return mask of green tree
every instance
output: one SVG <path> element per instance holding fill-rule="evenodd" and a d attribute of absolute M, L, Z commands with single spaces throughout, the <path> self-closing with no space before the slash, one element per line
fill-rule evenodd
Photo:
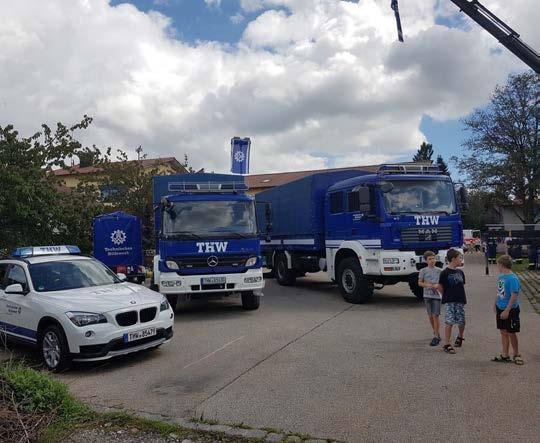
<path fill-rule="evenodd" d="M 463 223 L 465 229 L 479 229 L 488 224 L 495 224 L 499 223 L 501 214 L 497 208 L 509 202 L 503 197 L 491 192 L 472 190 L 468 196 L 468 201 L 469 205 L 468 209 L 463 215 Z"/>
<path fill-rule="evenodd" d="M 432 144 L 427 143 L 423 142 L 419 148 L 417 152 L 413 157 L 413 161 L 417 162 L 432 161 L 433 152 L 433 148 Z"/>
<path fill-rule="evenodd" d="M 97 177 L 93 176 L 82 180 L 77 190 L 82 195 L 93 194 L 96 205 L 101 204 L 105 212 L 122 211 L 137 216 L 141 219 L 143 235 L 143 249 L 151 249 L 154 243 L 153 180 L 153 176 L 158 175 L 164 163 L 157 162 L 151 168 L 145 167 L 143 161 L 147 158 L 141 147 L 137 148 L 138 160 L 129 160 L 126 152 L 122 150 L 117 150 L 113 158 L 110 147 L 104 152 L 94 147 L 93 167 L 100 168 L 101 172 Z M 185 172 L 184 167 L 176 168 L 173 172 L 180 173 Z"/>
<path fill-rule="evenodd" d="M 448 166 L 441 155 L 438 155 L 436 161 L 436 163 L 440 170 L 446 175 L 450 175 L 450 173 L 448 167 Z"/>
<path fill-rule="evenodd" d="M 65 200 L 58 190 L 60 183 L 51 172 L 54 167 L 65 167 L 65 160 L 71 158 L 81 145 L 73 136 L 73 132 L 87 128 L 92 119 L 86 116 L 81 122 L 69 127 L 59 123 L 54 131 L 47 125 L 42 125 L 42 130 L 27 138 L 21 137 L 11 124 L 0 128 L 0 223 L 2 227 L 2 234 L 0 238 L 0 249 L 5 253 L 15 247 L 23 245 L 51 244 L 56 243 L 66 226 L 63 218 L 66 214 L 63 209 Z"/>
<path fill-rule="evenodd" d="M 453 157 L 459 169 L 467 175 L 470 188 L 509 197 L 516 203 L 521 203 L 524 217 L 520 217 L 523 223 L 534 223 L 535 215 L 534 204 L 540 193 L 540 149 L 539 145 L 540 125 L 540 75 L 530 72 L 510 75 L 505 86 L 496 86 L 489 103 L 484 109 L 477 109 L 462 121 L 471 135 L 463 145 L 468 151 L 459 158 Z"/>

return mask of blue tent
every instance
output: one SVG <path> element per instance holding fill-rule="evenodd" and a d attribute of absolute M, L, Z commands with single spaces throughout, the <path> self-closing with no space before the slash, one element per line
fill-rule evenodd
<path fill-rule="evenodd" d="M 141 222 L 138 217 L 118 211 L 112 213 L 96 216 L 93 220 L 93 244 L 94 256 L 109 267 L 124 266 L 137 266 L 143 264 L 141 228 Z"/>

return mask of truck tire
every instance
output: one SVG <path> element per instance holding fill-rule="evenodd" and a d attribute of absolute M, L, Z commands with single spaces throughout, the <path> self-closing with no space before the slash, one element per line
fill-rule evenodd
<path fill-rule="evenodd" d="M 412 274 L 409 280 L 409 286 L 412 292 L 419 300 L 423 300 L 423 288 L 419 286 L 418 281 L 418 273 L 414 273 L 416 274 Z"/>
<path fill-rule="evenodd" d="M 242 308 L 245 310 L 255 310 L 259 308 L 260 304 L 260 297 L 255 295 L 252 291 L 248 291 L 250 292 L 242 292 L 241 296 L 242 302 Z"/>
<path fill-rule="evenodd" d="M 276 256 L 275 268 L 276 278 L 279 285 L 286 286 L 291 286 L 295 284 L 296 278 L 296 274 L 293 270 L 288 269 L 286 256 L 282 252 Z"/>
<path fill-rule="evenodd" d="M 178 295 L 172 294 L 170 294 L 166 296 L 167 300 L 173 311 L 173 313 L 176 309 L 178 304 Z"/>
<path fill-rule="evenodd" d="M 359 304 L 364 303 L 370 300 L 373 294 L 374 286 L 364 275 L 361 267 L 357 259 L 352 257 L 344 259 L 338 263 L 337 272 L 337 281 L 343 297 L 348 303 Z"/>

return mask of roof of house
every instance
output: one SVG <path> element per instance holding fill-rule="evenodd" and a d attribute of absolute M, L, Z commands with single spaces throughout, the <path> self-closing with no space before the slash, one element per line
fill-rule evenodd
<path fill-rule="evenodd" d="M 314 174 L 347 170 L 359 170 L 371 172 L 376 172 L 381 165 L 375 165 L 353 166 L 348 167 L 300 171 L 276 173 L 260 174 L 249 175 L 245 177 L 246 183 L 250 189 L 257 188 L 271 188 L 303 178 Z M 399 162 L 398 164 L 430 164 L 432 162 Z"/>
<path fill-rule="evenodd" d="M 76 165 L 66 169 L 61 169 L 53 170 L 54 176 L 59 176 L 83 174 L 91 174 L 101 172 L 102 168 L 94 166 L 80 167 L 80 165 Z M 131 160 L 126 163 L 140 162 L 143 168 L 149 168 L 163 164 L 171 164 L 177 167 L 182 168 L 183 166 L 178 161 L 175 157 L 163 157 L 165 158 L 160 158 L 137 160 Z"/>

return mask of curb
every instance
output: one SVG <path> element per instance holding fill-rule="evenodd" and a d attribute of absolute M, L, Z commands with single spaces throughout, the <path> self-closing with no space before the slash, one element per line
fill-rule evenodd
<path fill-rule="evenodd" d="M 304 438 L 286 432 L 280 433 L 261 429 L 241 428 L 229 425 L 219 424 L 208 424 L 170 416 L 145 412 L 127 410 L 126 412 L 130 413 L 139 418 L 171 424 L 177 425 L 189 430 L 224 434 L 229 437 L 238 437 L 271 443 L 342 443 L 337 440 L 308 437 Z M 123 409 L 109 407 L 95 404 L 90 406 L 97 412 L 113 412 L 126 411 Z"/>

